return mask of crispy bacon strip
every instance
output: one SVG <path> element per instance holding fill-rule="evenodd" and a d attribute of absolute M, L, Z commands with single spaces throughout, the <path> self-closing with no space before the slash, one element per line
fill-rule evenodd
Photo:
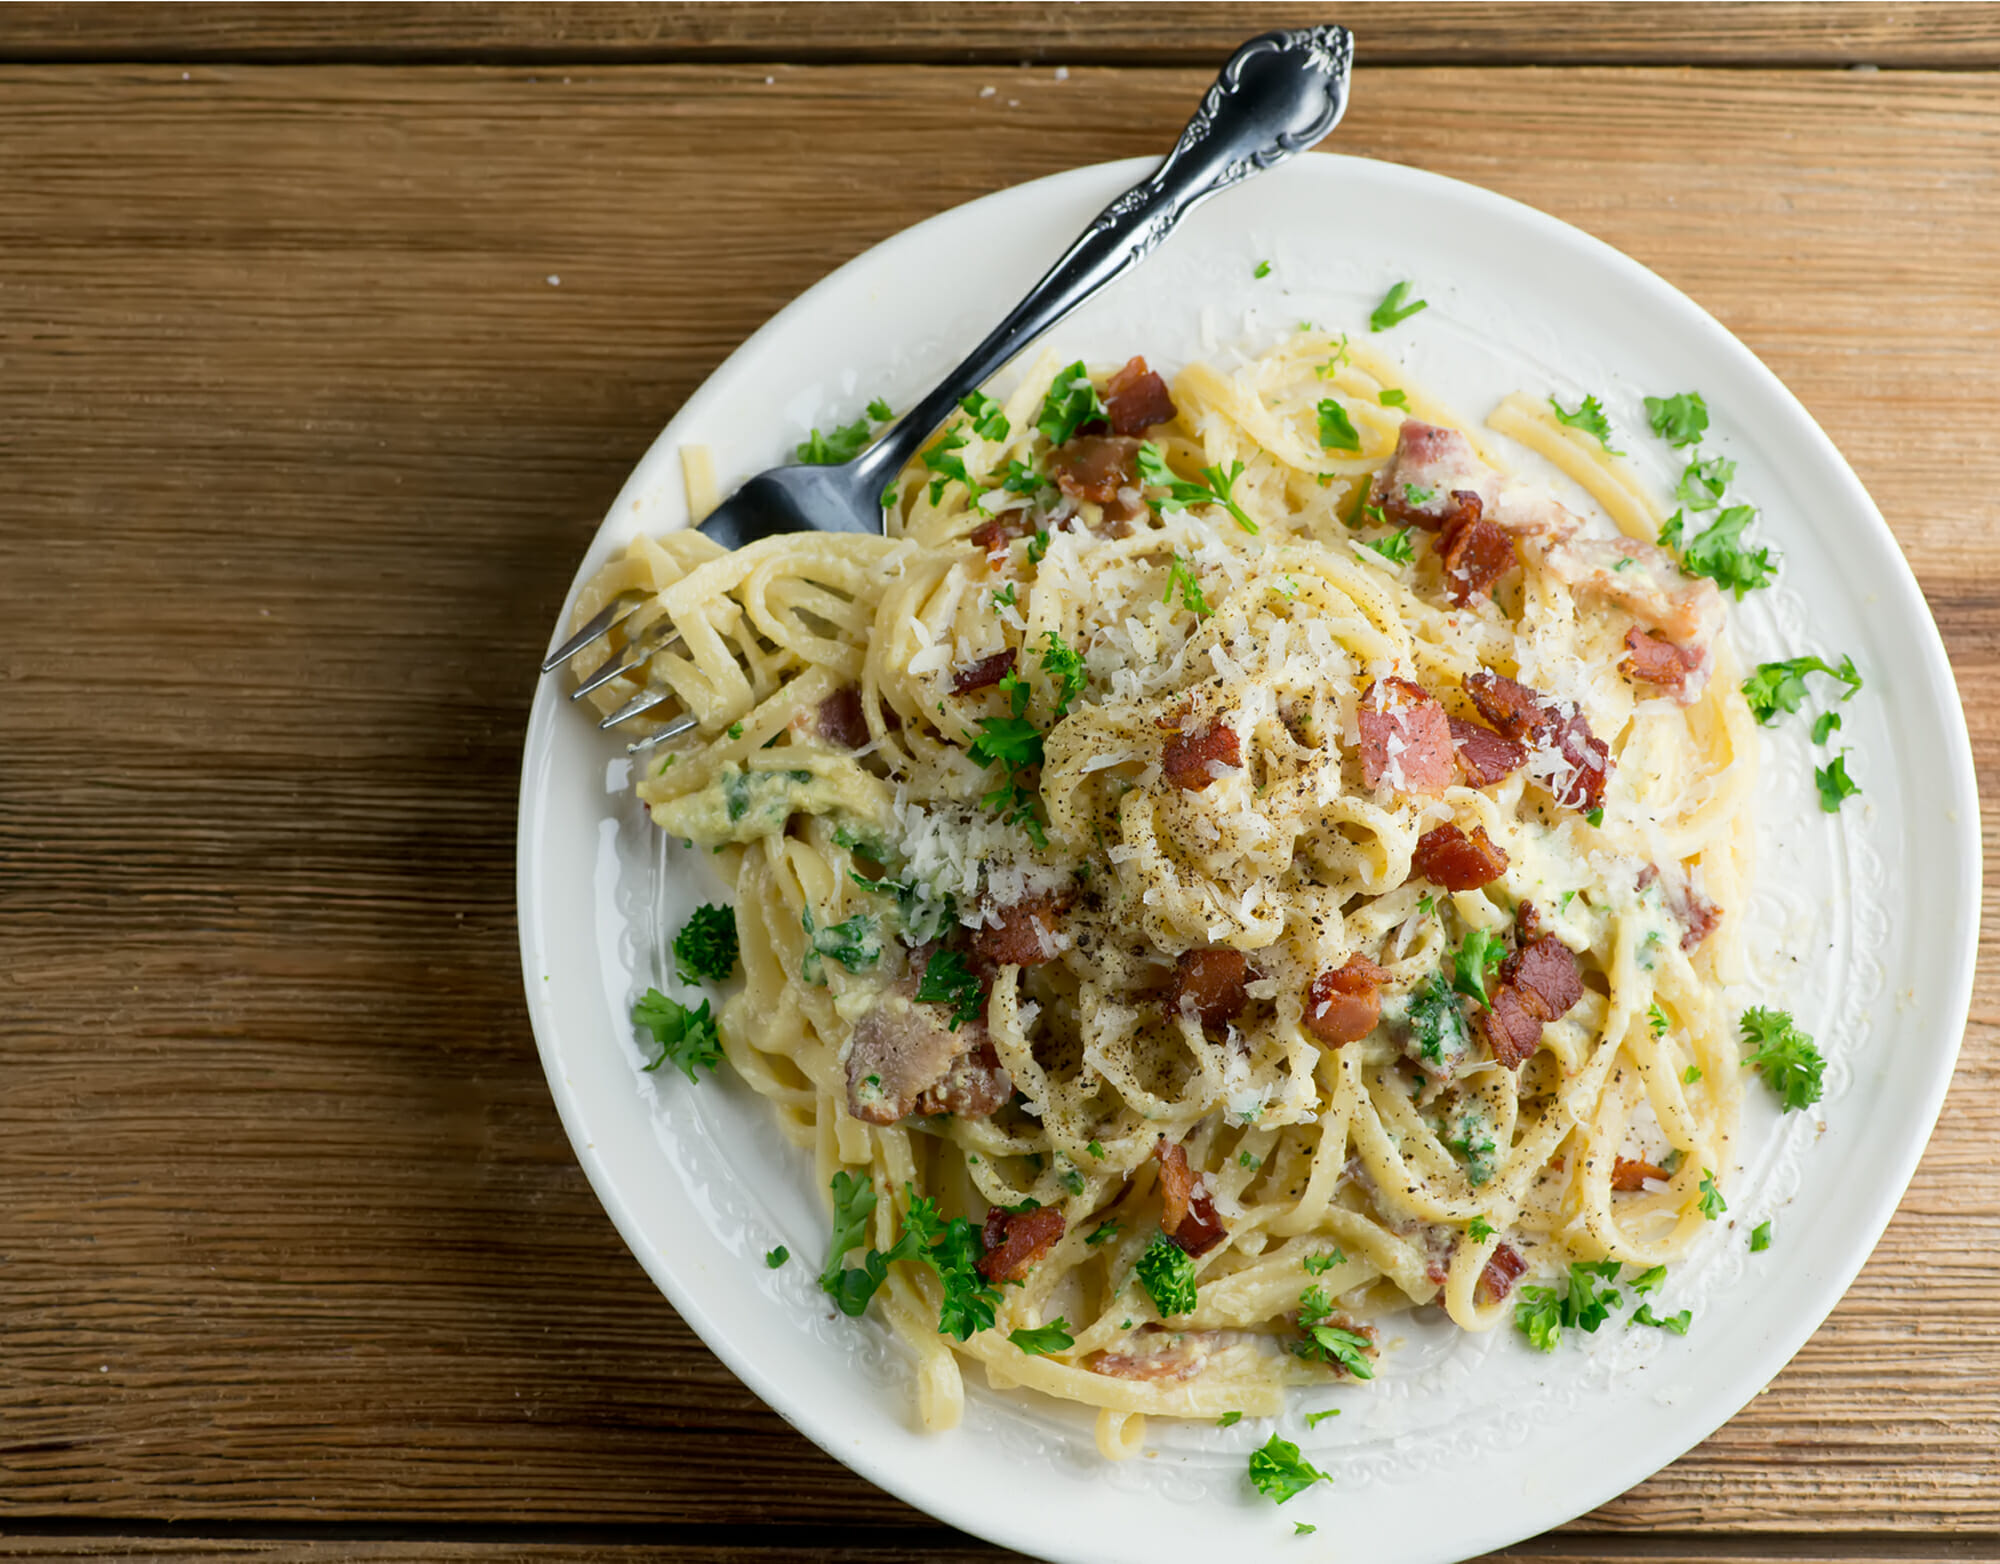
<path fill-rule="evenodd" d="M 1625 1158 L 1621 1156 L 1615 1159 L 1610 1185 L 1612 1190 L 1622 1192 L 1642 1191 L 1647 1179 L 1666 1181 L 1670 1176 L 1666 1170 L 1647 1161 Z"/>
<path fill-rule="evenodd" d="M 1015 654 L 1009 649 L 990 655 L 954 671 L 952 687 L 954 695 L 965 695 L 996 684 L 1015 666 Z"/>
<path fill-rule="evenodd" d="M 1206 1030 L 1221 1030 L 1240 1013 L 1248 1002 L 1247 983 L 1251 975 L 1243 952 L 1226 947 L 1188 949 L 1177 958 L 1165 999 L 1169 1015 L 1191 1009 Z"/>
<path fill-rule="evenodd" d="M 1109 378 L 1102 398 L 1112 430 L 1119 436 L 1140 436 L 1153 426 L 1173 420 L 1177 411 L 1165 381 L 1149 368 L 1144 356 L 1135 356 Z"/>
<path fill-rule="evenodd" d="M 1032 1267 L 1063 1237 L 1066 1221 L 1060 1208 L 1047 1206 L 1017 1214 L 995 1206 L 987 1212 L 982 1237 L 986 1251 L 978 1263 L 978 1269 L 990 1282 L 1001 1283 L 1023 1280 Z"/>
<path fill-rule="evenodd" d="M 1530 687 L 1484 669 L 1465 677 L 1462 685 L 1483 715 L 1502 733 L 1531 751 L 1554 751 L 1565 764 L 1559 769 L 1544 765 L 1537 773 L 1537 780 L 1548 786 L 1560 805 L 1586 812 L 1600 807 L 1611 767 L 1608 746 L 1592 733 L 1586 720 L 1572 703 L 1555 701 Z"/>
<path fill-rule="evenodd" d="M 1054 938 L 1061 915 L 1073 898 L 1060 893 L 1027 898 L 995 913 L 1001 921 L 996 925 L 984 924 L 970 933 L 969 941 L 974 967 L 996 968 L 1008 965 L 1030 968 L 1053 960 L 1058 951 Z"/>
<path fill-rule="evenodd" d="M 1079 435 L 1052 451 L 1048 458 L 1048 471 L 1064 494 L 1108 506 L 1118 499 L 1120 489 L 1138 489 L 1139 483 L 1137 460 L 1140 441 L 1125 436 Z"/>
<path fill-rule="evenodd" d="M 1496 1247 L 1483 1269 L 1475 1291 L 1479 1302 L 1488 1306 L 1503 1300 L 1508 1296 L 1516 1282 L 1526 1269 L 1526 1260 L 1510 1246 L 1504 1243 Z"/>
<path fill-rule="evenodd" d="M 1438 548 L 1446 592 L 1457 606 L 1464 607 L 1477 597 L 1490 595 L 1495 584 L 1519 562 L 1512 533 L 1481 516 L 1478 494 L 1460 490 L 1452 495 L 1453 501 L 1465 501 L 1462 513 L 1448 524 L 1439 539 Z"/>
<path fill-rule="evenodd" d="M 1448 719 L 1441 705 L 1419 685 L 1391 676 L 1370 685 L 1363 693 L 1356 712 L 1365 785 L 1372 790 L 1386 779 L 1400 791 L 1409 794 L 1438 794 L 1457 777 Z"/>
<path fill-rule="evenodd" d="M 981 1031 L 972 1047 L 954 1060 L 940 1080 L 917 1097 L 913 1112 L 918 1116 L 948 1114 L 969 1118 L 988 1116 L 1013 1096 L 1013 1084 L 989 1037 L 985 1036 Z"/>
<path fill-rule="evenodd" d="M 1160 1165 L 1159 1185 L 1163 1201 L 1162 1231 L 1190 1256 L 1199 1257 L 1227 1237 L 1204 1180 L 1190 1170 L 1183 1147 L 1162 1137 L 1156 1142 L 1155 1155 Z"/>
<path fill-rule="evenodd" d="M 1484 788 L 1503 780 L 1526 762 L 1526 752 L 1521 745 L 1481 723 L 1450 716 L 1448 726 L 1456 752 L 1456 759 L 1470 787 Z"/>
<path fill-rule="evenodd" d="M 1201 791 L 1217 780 L 1218 768 L 1236 768 L 1242 765 L 1240 745 L 1236 731 L 1221 722 L 1191 732 L 1179 730 L 1176 717 L 1160 720 L 1159 725 L 1173 730 L 1162 752 L 1162 770 L 1171 782 L 1186 790 Z"/>
<path fill-rule="evenodd" d="M 1015 508 L 985 521 L 968 535 L 968 539 L 986 552 L 988 565 L 996 568 L 1005 560 L 1011 540 L 1032 534 L 1036 529 L 1028 509 Z"/>
<path fill-rule="evenodd" d="M 1358 953 L 1350 956 L 1340 968 L 1320 972 L 1310 985 L 1302 1018 L 1303 1027 L 1322 1041 L 1336 1047 L 1365 1038 L 1379 1022 L 1381 1009 L 1379 988 L 1389 975 L 1386 970 Z"/>
<path fill-rule="evenodd" d="M 1583 989 L 1574 954 L 1553 935 L 1539 935 L 1527 940 L 1502 962 L 1490 1009 L 1481 1014 L 1481 1023 L 1494 1056 L 1505 1068 L 1515 1069 L 1539 1048 L 1544 1025 L 1564 1015 L 1582 996 Z M 1539 926 L 1534 920 L 1525 920 L 1523 932 Z"/>
<path fill-rule="evenodd" d="M 1400 429 L 1396 455 L 1375 479 L 1371 498 L 1394 523 L 1437 531 L 1462 518 L 1481 514 L 1484 491 L 1497 490 L 1499 474 L 1479 460 L 1462 434 L 1407 418 Z"/>
<path fill-rule="evenodd" d="M 1426 879 L 1450 891 L 1470 891 L 1494 881 L 1506 870 L 1509 861 L 1505 851 L 1491 841 L 1482 826 L 1476 826 L 1470 838 L 1457 825 L 1448 823 L 1434 828 L 1420 836 L 1412 857 L 1412 868 Z"/>
<path fill-rule="evenodd" d="M 848 1104 L 851 1115 L 865 1123 L 888 1126 L 914 1113 L 951 1112 L 970 1117 L 992 1112 L 1012 1094 L 1012 1084 L 991 1046 L 983 1019 L 969 1021 L 953 1031 L 941 1006 L 914 1001 L 917 983 L 911 976 L 887 992 L 855 1022 L 847 1063 Z"/>
<path fill-rule="evenodd" d="M 815 713 L 815 725 L 818 736 L 831 743 L 850 749 L 862 749 L 869 741 L 870 735 L 859 688 L 849 685 L 840 687 L 820 702 Z"/>
<path fill-rule="evenodd" d="M 1621 671 L 1634 680 L 1652 684 L 1679 694 L 1689 675 L 1701 666 L 1703 659 L 1701 652 L 1691 653 L 1669 640 L 1649 634 L 1635 625 L 1628 630 L 1625 639 L 1627 654 L 1620 662 Z"/>

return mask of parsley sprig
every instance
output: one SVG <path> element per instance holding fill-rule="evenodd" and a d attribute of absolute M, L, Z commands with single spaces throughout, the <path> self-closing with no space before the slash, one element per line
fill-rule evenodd
<path fill-rule="evenodd" d="M 1486 929 L 1475 929 L 1468 933 L 1453 958 L 1452 988 L 1483 1005 L 1489 1002 L 1485 981 L 1486 975 L 1498 967 L 1506 956 L 1508 948 L 1504 938 Z"/>
<path fill-rule="evenodd" d="M 1260 1493 L 1282 1505 L 1317 1482 L 1330 1480 L 1328 1475 L 1304 1459 L 1298 1446 L 1274 1433 L 1264 1446 L 1251 1453 L 1248 1460 L 1248 1477 Z"/>
<path fill-rule="evenodd" d="M 1723 509 L 1713 524 L 1695 538 L 1681 545 L 1681 566 L 1686 575 L 1711 579 L 1741 598 L 1747 591 L 1767 586 L 1776 576 L 1776 560 L 1768 547 L 1748 548 L 1741 535 L 1756 515 L 1755 507 L 1740 504 Z M 1662 544 L 1680 544 L 1684 525 L 1682 512 L 1678 511 L 1661 533 Z"/>
<path fill-rule="evenodd" d="M 1061 445 L 1070 439 L 1082 424 L 1108 415 L 1083 362 L 1078 361 L 1058 372 L 1045 396 L 1035 427 L 1051 445 Z"/>
<path fill-rule="evenodd" d="M 1643 401 L 1652 431 L 1676 449 L 1698 444 L 1708 426 L 1708 412 L 1703 399 L 1697 391 L 1677 394 L 1666 398 L 1644 397 Z"/>
<path fill-rule="evenodd" d="M 739 954 L 739 939 L 733 910 L 726 905 L 706 904 L 697 908 L 674 938 L 672 947 L 678 977 L 685 983 L 704 981 L 723 982 L 733 972 Z"/>
<path fill-rule="evenodd" d="M 1327 1323 L 1335 1312 L 1322 1287 L 1312 1286 L 1301 1295 L 1298 1312 L 1298 1324 L 1306 1339 L 1292 1349 L 1298 1357 L 1337 1364 L 1356 1380 L 1373 1379 L 1369 1340 L 1356 1331 Z"/>
<path fill-rule="evenodd" d="M 1360 437 L 1346 410 L 1336 399 L 1323 399 L 1317 405 L 1319 443 L 1324 448 L 1358 453 L 1361 449 Z"/>
<path fill-rule="evenodd" d="M 1016 1329 L 1009 1333 L 1008 1341 L 1028 1355 L 1039 1356 L 1065 1351 L 1074 1346 L 1074 1339 L 1064 1318 L 1060 1317 L 1041 1327 Z"/>
<path fill-rule="evenodd" d="M 1757 1070 L 1769 1087 L 1779 1095 L 1786 1111 L 1800 1111 L 1820 1101 L 1825 1061 L 1808 1034 L 1799 1029 L 1788 1012 L 1756 1007 L 1745 1011 L 1741 1018 L 1742 1039 L 1749 1048 L 1744 1064 Z"/>
<path fill-rule="evenodd" d="M 1398 281 L 1371 313 L 1369 323 L 1372 334 L 1387 330 L 1428 307 L 1428 301 L 1419 299 L 1403 303 L 1413 284 L 1407 281 Z"/>
<path fill-rule="evenodd" d="M 1162 603 L 1170 603 L 1178 592 L 1182 608 L 1199 618 L 1206 618 L 1213 610 L 1206 599 L 1192 560 L 1185 558 L 1176 551 L 1172 557 L 1166 588 L 1161 599 Z"/>
<path fill-rule="evenodd" d="M 1233 460 L 1227 473 L 1216 463 L 1201 468 L 1204 482 L 1196 483 L 1181 477 L 1168 465 L 1164 452 L 1157 444 L 1148 441 L 1141 444 L 1137 459 L 1138 471 L 1144 485 L 1167 489 L 1167 497 L 1155 502 L 1159 509 L 1169 513 L 1183 511 L 1193 505 L 1218 505 L 1226 509 L 1239 526 L 1248 533 L 1256 534 L 1261 530 L 1233 497 L 1233 485 L 1245 469 L 1241 460 Z"/>
<path fill-rule="evenodd" d="M 652 987 L 634 1005 L 633 1023 L 650 1032 L 661 1053 L 643 1068 L 652 1073 L 670 1060 L 694 1082 L 698 1065 L 713 1072 L 723 1058 L 718 1029 L 707 999 L 692 1011 Z"/>
<path fill-rule="evenodd" d="M 1621 455 L 1626 454 L 1609 446 L 1612 430 L 1601 404 L 1594 395 L 1586 395 L 1575 411 L 1566 411 L 1554 396 L 1548 397 L 1549 404 L 1557 421 L 1565 426 L 1578 429 L 1596 438 L 1608 454 Z"/>
<path fill-rule="evenodd" d="M 1135 1273 L 1162 1318 L 1190 1314 L 1196 1306 L 1197 1286 L 1193 1259 L 1163 1232 L 1157 1232 L 1136 1263 Z"/>
<path fill-rule="evenodd" d="M 1373 552 L 1386 561 L 1397 565 L 1410 563 L 1414 556 L 1411 527 L 1404 527 L 1384 537 L 1358 540 L 1361 546 Z"/>
<path fill-rule="evenodd" d="M 993 1325 L 1000 1296 L 976 1270 L 985 1250 L 979 1233 L 965 1217 L 944 1220 L 932 1198 L 916 1196 L 906 1183 L 910 1201 L 898 1239 L 886 1251 L 869 1248 L 858 1266 L 845 1267 L 845 1255 L 864 1241 L 867 1223 L 879 1200 L 871 1182 L 839 1170 L 830 1181 L 835 1206 L 828 1257 L 819 1279 L 821 1287 L 850 1318 L 861 1315 L 886 1279 L 889 1263 L 914 1260 L 931 1266 L 943 1287 L 938 1332 L 961 1341 Z"/>
<path fill-rule="evenodd" d="M 1848 773 L 1845 764 L 1845 750 L 1826 766 L 1815 769 L 1815 781 L 1819 791 L 1822 811 L 1836 814 L 1846 798 L 1857 795 L 1861 790 Z"/>
<path fill-rule="evenodd" d="M 1761 724 L 1769 725 L 1780 712 L 1797 713 L 1807 694 L 1806 677 L 1817 672 L 1833 677 L 1848 687 L 1840 699 L 1844 703 L 1863 687 L 1863 681 L 1855 667 L 1851 655 L 1843 656 L 1837 667 L 1815 655 L 1763 663 L 1743 682 L 1742 689 L 1752 713 Z"/>

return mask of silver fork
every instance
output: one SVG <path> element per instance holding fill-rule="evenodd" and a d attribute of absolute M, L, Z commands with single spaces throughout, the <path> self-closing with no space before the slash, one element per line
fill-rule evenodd
<path fill-rule="evenodd" d="M 1150 177 L 1113 201 L 994 331 L 928 395 L 868 449 L 845 464 L 781 466 L 754 476 L 706 518 L 698 529 L 730 549 L 785 531 L 816 530 L 879 533 L 887 526 L 880 495 L 963 398 L 1097 292 L 1147 257 L 1203 201 L 1315 144 L 1339 122 L 1347 103 L 1353 39 L 1341 26 L 1324 25 L 1300 30 L 1267 32 L 1248 41 L 1228 60 L 1171 152 Z M 573 701 L 621 674 L 635 673 L 680 637 L 668 625 L 608 655 L 570 697 Z M 548 655 L 541 667 L 546 674 L 605 638 L 646 600 L 644 593 L 616 598 Z M 669 691 L 648 689 L 603 719 L 599 728 L 609 730 L 674 698 Z M 630 748 L 640 750 L 692 731 L 699 720 L 684 712 Z"/>

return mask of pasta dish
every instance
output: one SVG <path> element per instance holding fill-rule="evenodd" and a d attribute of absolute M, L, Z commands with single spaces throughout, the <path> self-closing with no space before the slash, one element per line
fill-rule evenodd
<path fill-rule="evenodd" d="M 1660 1267 L 1687 1249 L 1733 1165 L 1741 1064 L 1722 1002 L 1747 875 L 1754 739 L 1715 581 L 1688 576 L 1657 540 L 1662 515 L 1606 442 L 1519 395 L 1474 429 L 1344 338 L 1304 328 L 1258 359 L 1160 377 L 1138 358 L 1115 370 L 1042 362 L 1003 399 L 976 393 L 885 496 L 886 535 L 789 534 L 727 553 L 693 530 L 637 540 L 587 586 L 575 622 L 631 593 L 619 647 L 659 646 L 642 675 L 701 720 L 692 740 L 646 754 L 637 790 L 660 829 L 707 852 L 733 891 L 742 976 L 714 1017 L 721 1052 L 813 1160 L 835 1224 L 823 1285 L 850 1314 L 877 1309 L 915 1353 L 925 1423 L 955 1422 L 966 1370 L 1095 1408 L 1106 1454 L 1136 1450 L 1148 1418 L 1275 1414 L 1290 1388 L 1373 1377 L 1404 1310 L 1435 1306 L 1466 1331 L 1494 1326 L 1538 1277 L 1581 1262 Z M 1498 435 L 1546 457 L 1604 512 L 1591 520 L 1507 466 Z M 624 675 L 591 694 L 608 712 L 645 686 Z"/>

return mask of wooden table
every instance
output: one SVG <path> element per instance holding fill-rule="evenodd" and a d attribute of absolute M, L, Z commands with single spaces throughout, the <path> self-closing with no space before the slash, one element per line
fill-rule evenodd
<path fill-rule="evenodd" d="M 1165 147 L 1216 64 L 1242 36 L 1316 7 L 473 6 L 0 7 L 0 1370 L 0 1555 L 388 1559 L 958 1560 L 1001 1556 L 892 1501 L 811 1448 L 709 1356 L 628 1256 L 584 1181 L 550 1106 L 521 1006 L 513 912 L 513 800 L 533 667 L 576 560 L 628 468 L 684 397 L 761 320 L 828 270 L 915 220 L 1021 179 Z M 1978 7 L 1348 7 L 1365 66 L 1339 149 L 1412 163 L 1502 191 L 1597 233 L 1690 292 L 1777 369 L 1856 464 L 1915 566 L 1957 666 L 1993 822 L 2000 719 L 2000 10 Z M 1526 1559 L 2000 1559 L 2000 964 L 1989 933 L 1956 1087 L 1903 1208 L 1850 1295 L 1776 1383 L 1713 1439 L 1605 1509 L 1508 1556 Z"/>

